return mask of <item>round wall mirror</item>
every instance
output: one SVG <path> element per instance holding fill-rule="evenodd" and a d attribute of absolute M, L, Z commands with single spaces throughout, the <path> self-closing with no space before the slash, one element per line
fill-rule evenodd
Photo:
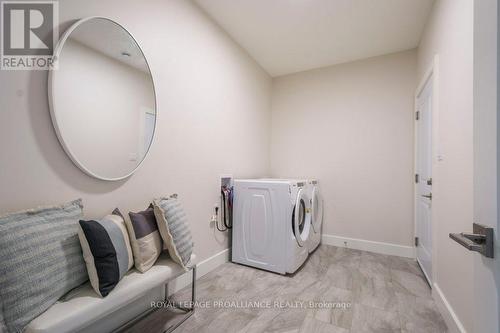
<path fill-rule="evenodd" d="M 87 174 L 102 180 L 119 180 L 130 176 L 143 162 L 151 146 L 154 136 L 157 114 L 155 92 L 151 72 L 145 57 L 137 42 L 127 30 L 119 24 L 107 18 L 92 17 L 78 21 L 67 30 L 59 42 L 54 53 L 54 66 L 49 73 L 49 99 L 52 121 L 61 145 L 74 163 Z"/>

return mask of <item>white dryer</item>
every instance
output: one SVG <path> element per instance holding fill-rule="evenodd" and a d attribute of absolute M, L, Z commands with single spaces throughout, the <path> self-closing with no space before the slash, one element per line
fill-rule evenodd
<path fill-rule="evenodd" d="M 307 187 L 309 193 L 311 210 L 311 230 L 308 245 L 309 254 L 317 248 L 321 241 L 323 217 L 323 199 L 321 195 L 319 185 L 317 180 L 309 180 Z"/>
<path fill-rule="evenodd" d="M 270 179 L 240 179 L 234 181 L 234 189 L 232 243 L 232 261 L 238 263 L 255 267 L 283 274 L 295 272 L 304 262 L 307 258 L 309 253 L 309 235 L 311 228 L 310 200 L 306 181 Z"/>

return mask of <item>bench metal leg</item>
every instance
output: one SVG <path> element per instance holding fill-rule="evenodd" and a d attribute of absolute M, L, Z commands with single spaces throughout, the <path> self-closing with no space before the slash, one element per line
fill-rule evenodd
<path fill-rule="evenodd" d="M 191 268 L 192 274 L 192 286 L 191 290 L 192 294 L 190 307 L 186 307 L 182 306 L 177 302 L 169 302 L 167 295 L 168 291 L 167 287 L 168 283 L 165 285 L 165 289 L 164 304 L 168 304 L 175 308 L 185 312 L 184 317 L 178 322 L 172 326 L 168 327 L 163 333 L 171 333 L 183 323 L 190 317 L 194 314 L 195 309 L 196 297 L 196 264 Z M 125 332 L 131 327 L 138 322 L 159 309 L 151 308 L 153 309 L 149 309 L 112 332 L 120 333 Z"/>
<path fill-rule="evenodd" d="M 195 264 L 192 268 L 192 283 L 191 294 L 192 294 L 190 307 L 185 307 L 181 306 L 177 303 L 170 303 L 176 308 L 186 312 L 186 313 L 182 319 L 178 322 L 163 332 L 166 333 L 171 333 L 187 320 L 189 318 L 193 315 L 195 310 L 196 296 L 196 266 Z M 167 302 L 167 287 L 165 290 L 165 296 Z"/>

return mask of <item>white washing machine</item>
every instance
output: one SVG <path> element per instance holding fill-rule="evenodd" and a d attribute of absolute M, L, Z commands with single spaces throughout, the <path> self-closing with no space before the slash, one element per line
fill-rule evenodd
<path fill-rule="evenodd" d="M 234 181 L 233 224 L 232 235 L 232 261 L 238 263 L 255 267 L 282 274 L 295 272 L 304 262 L 307 258 L 309 253 L 309 234 L 312 229 L 310 207 L 311 202 L 308 194 L 306 181 L 275 179 L 240 179 Z"/>
<path fill-rule="evenodd" d="M 323 199 L 321 195 L 319 185 L 317 180 L 309 180 L 307 187 L 309 193 L 311 210 L 311 230 L 308 245 L 309 254 L 317 248 L 321 241 L 323 217 Z"/>

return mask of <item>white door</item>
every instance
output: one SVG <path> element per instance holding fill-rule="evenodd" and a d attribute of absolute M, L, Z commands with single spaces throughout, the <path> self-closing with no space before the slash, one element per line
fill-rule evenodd
<path fill-rule="evenodd" d="M 417 260 L 421 267 L 431 286 L 432 286 L 432 221 L 431 217 L 432 201 L 432 97 L 432 86 L 433 78 L 431 75 L 419 93 L 417 91 L 416 108 L 416 171 L 415 180 L 416 184 L 415 199 L 415 210 L 416 226 L 415 228 Z"/>
<path fill-rule="evenodd" d="M 474 129 L 474 214 L 470 229 L 461 231 L 472 232 L 472 222 L 481 224 L 494 229 L 494 258 L 489 258 L 474 252 L 473 283 L 474 304 L 470 306 L 474 315 L 474 332 L 500 332 L 500 276 L 499 199 L 498 193 L 500 181 L 499 173 L 500 149 L 499 141 L 500 135 L 499 128 L 500 120 L 499 116 L 498 67 L 498 14 L 497 1 L 474 1 L 474 8 L 474 71 Z"/>
<path fill-rule="evenodd" d="M 148 112 L 146 113 L 145 114 L 144 134 L 143 143 L 143 147 L 144 155 L 146 154 L 149 148 L 154 134 L 156 117 L 154 113 Z"/>
<path fill-rule="evenodd" d="M 141 106 L 139 115 L 140 127 L 139 140 L 138 144 L 139 144 L 138 150 L 141 157 L 145 156 L 149 149 L 151 144 L 155 129 L 156 121 L 156 116 L 155 112 L 151 109 L 145 106 Z"/>

